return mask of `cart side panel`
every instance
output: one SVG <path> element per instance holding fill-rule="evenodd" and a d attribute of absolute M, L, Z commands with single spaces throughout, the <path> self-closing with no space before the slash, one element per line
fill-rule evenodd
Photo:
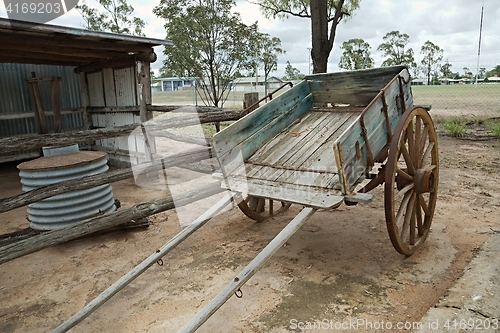
<path fill-rule="evenodd" d="M 310 90 L 313 95 L 313 103 L 320 103 L 346 104 L 355 105 L 368 105 L 379 92 L 391 79 L 405 68 L 404 66 L 394 66 L 392 67 L 385 67 L 373 69 L 362 70 L 324 74 L 318 74 L 305 76 L 309 83 Z"/>
<path fill-rule="evenodd" d="M 269 102 L 258 108 L 215 135 L 213 139 L 213 143 L 217 156 L 221 156 L 229 152 L 232 148 L 246 140 L 253 135 L 261 130 L 272 121 L 281 116 L 305 98 L 310 93 L 308 83 L 303 81 L 292 88 Z"/>
<path fill-rule="evenodd" d="M 261 147 L 295 121 L 301 117 L 312 108 L 312 94 L 309 94 L 297 102 L 295 98 L 295 104 L 290 107 L 285 99 L 277 105 L 283 105 L 279 116 L 273 119 L 269 119 L 264 123 L 260 122 L 260 118 L 254 119 L 262 126 L 256 130 L 249 131 L 251 135 L 245 138 L 235 134 L 229 137 L 225 137 L 225 133 L 220 132 L 216 141 L 214 137 L 214 147 L 220 164 L 224 174 L 227 177 L 237 169 L 251 156 Z M 262 109 L 257 109 L 255 112 Z"/>
<path fill-rule="evenodd" d="M 343 192 L 347 194 L 351 194 L 356 186 L 372 168 L 371 163 L 377 156 L 390 142 L 390 133 L 392 133 L 403 111 L 402 107 L 400 83 L 403 89 L 404 106 L 407 108 L 412 106 L 413 102 L 409 80 L 409 72 L 405 69 L 397 74 L 394 78 L 384 89 L 385 93 L 379 93 L 368 106 L 363 113 L 344 133 L 334 144 Z M 383 101 L 384 94 L 387 107 L 390 126 L 390 131 L 388 131 L 386 117 L 383 111 L 384 104 Z M 363 123 L 365 129 L 369 147 L 368 149 L 363 132 Z M 398 80 L 401 75 L 403 81 Z"/>

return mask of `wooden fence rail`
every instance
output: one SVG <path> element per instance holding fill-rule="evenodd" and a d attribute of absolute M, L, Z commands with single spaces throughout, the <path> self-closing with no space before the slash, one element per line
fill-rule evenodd
<path fill-rule="evenodd" d="M 224 191 L 220 186 L 219 182 L 212 183 L 185 193 L 176 197 L 174 205 L 174 199 L 170 197 L 163 198 L 137 204 L 129 208 L 119 210 L 105 215 L 99 216 L 81 221 L 69 227 L 45 232 L 15 243 L 0 247 L 0 265 L 14 259 L 37 251 L 50 246 L 62 243 L 96 232 L 120 225 L 124 223 L 142 218 L 191 203 Z"/>

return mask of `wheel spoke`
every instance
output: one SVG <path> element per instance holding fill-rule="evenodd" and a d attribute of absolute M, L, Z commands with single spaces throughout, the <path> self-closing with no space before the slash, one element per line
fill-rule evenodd
<path fill-rule="evenodd" d="M 427 162 L 428 159 L 435 145 L 435 143 L 434 142 L 430 142 L 426 149 L 425 153 L 424 153 L 421 161 L 421 165 L 422 167 L 426 166 Z"/>
<path fill-rule="evenodd" d="M 409 199 L 405 208 L 404 213 L 404 222 L 401 229 L 401 239 L 405 240 L 405 235 L 407 234 L 410 227 L 410 223 L 412 216 L 413 207 L 412 207 L 414 203 L 414 193 L 411 193 L 408 197 Z"/>
<path fill-rule="evenodd" d="M 394 199 L 395 201 L 398 200 L 410 190 L 413 189 L 414 185 L 414 183 L 410 183 L 404 187 L 395 195 L 394 194 Z"/>
<path fill-rule="evenodd" d="M 429 207 L 428 207 L 424 197 L 422 193 L 419 194 L 420 201 L 420 205 L 422 208 L 426 216 L 429 217 L 431 215 Z"/>
<path fill-rule="evenodd" d="M 260 213 L 264 211 L 265 202 L 265 198 L 260 198 L 258 202 L 258 204 L 256 210 L 257 213 Z"/>
<path fill-rule="evenodd" d="M 416 229 L 416 197 L 415 192 L 412 197 L 411 202 L 409 206 L 412 210 L 411 209 L 410 229 L 410 245 L 415 245 L 416 237 L 415 233 Z"/>
<path fill-rule="evenodd" d="M 416 217 L 417 221 L 418 235 L 421 236 L 422 236 L 424 231 L 423 227 L 422 218 L 422 211 L 421 204 L 420 195 L 417 195 L 416 198 Z"/>
<path fill-rule="evenodd" d="M 415 161 L 416 152 L 415 148 L 415 144 L 414 129 L 413 119 L 412 119 L 409 124 L 407 128 L 406 134 L 407 138 L 409 154 L 411 158 L 410 159 L 412 162 Z M 415 168 L 419 167 L 417 165 L 413 164 L 414 168 Z"/>
<path fill-rule="evenodd" d="M 401 146 L 401 150 L 405 161 L 407 166 L 410 173 L 410 174 L 414 175 L 415 173 L 415 167 L 408 151 L 405 144 L 402 144 Z"/>
<path fill-rule="evenodd" d="M 415 137 L 414 141 L 415 147 L 414 146 L 415 151 L 414 160 L 416 164 L 415 166 L 417 169 L 420 168 L 419 157 L 420 156 L 422 151 L 423 151 L 423 147 L 420 144 L 422 129 L 422 121 L 421 117 L 417 115 L 415 121 Z"/>
<path fill-rule="evenodd" d="M 423 152 L 423 149 L 428 138 L 429 130 L 429 124 L 425 124 L 423 134 L 420 141 L 420 146 Z"/>
<path fill-rule="evenodd" d="M 413 181 L 413 177 L 408 174 L 404 171 L 398 167 L 396 171 L 398 175 L 399 175 L 404 178 L 410 181 Z"/>
<path fill-rule="evenodd" d="M 403 217 L 404 212 L 407 210 L 408 204 L 413 194 L 413 192 L 408 192 L 410 193 L 406 193 L 402 201 L 397 214 L 396 219 L 396 224 L 399 225 L 401 224 L 401 220 Z"/>

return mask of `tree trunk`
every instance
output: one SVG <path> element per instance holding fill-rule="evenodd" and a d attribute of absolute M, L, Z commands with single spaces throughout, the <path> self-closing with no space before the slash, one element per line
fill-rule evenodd
<path fill-rule="evenodd" d="M 326 1 L 318 0 L 313 0 L 310 2 L 311 20 L 312 44 L 311 56 L 313 63 L 313 73 L 326 73 L 329 54 L 331 49 L 328 48 L 329 43 L 328 32 L 327 3 Z"/>

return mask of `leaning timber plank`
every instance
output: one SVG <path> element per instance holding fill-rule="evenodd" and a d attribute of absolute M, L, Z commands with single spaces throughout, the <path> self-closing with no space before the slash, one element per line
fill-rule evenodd
<path fill-rule="evenodd" d="M 158 250 L 143 261 L 109 287 L 82 309 L 66 321 L 54 329 L 53 333 L 57 333 L 66 332 L 89 316 L 93 312 L 145 271 L 167 254 L 188 237 L 200 228 L 231 202 L 233 197 L 233 193 L 227 193 L 224 197 L 187 227 L 185 228 Z"/>
<path fill-rule="evenodd" d="M 41 135 L 35 134 L 3 138 L 0 139 L 0 153 L 5 153 L 22 149 L 23 150 L 38 148 L 45 146 L 58 146 L 102 139 L 124 136 L 128 135 L 138 128 L 141 124 L 131 124 L 122 126 L 59 133 L 54 133 Z M 168 128 L 175 128 L 189 126 L 219 121 L 239 120 L 241 111 L 229 110 L 230 111 L 210 112 L 197 115 L 190 115 L 177 117 L 165 120 L 152 120 L 141 125 L 151 134 L 160 133 Z"/>
<path fill-rule="evenodd" d="M 213 140 L 217 155 L 222 156 L 229 153 L 236 146 L 244 142 L 249 138 L 260 132 L 264 132 L 269 135 L 263 142 L 265 142 L 279 132 L 279 130 L 269 131 L 269 124 L 286 114 L 289 113 L 309 95 L 309 88 L 307 82 L 303 81 L 298 85 L 282 94 L 236 122 L 215 135 Z"/>
<path fill-rule="evenodd" d="M 296 103 L 293 108 L 273 120 L 263 127 L 257 132 L 240 143 L 230 148 L 230 149 L 226 154 L 217 156 L 226 174 L 230 174 L 240 166 L 242 161 L 248 158 L 266 142 L 291 124 L 295 120 L 299 118 L 312 108 L 312 95 L 310 94 L 302 100 Z M 215 140 L 214 142 L 214 149 L 217 149 Z"/>
<path fill-rule="evenodd" d="M 0 213 L 48 198 L 57 195 L 77 190 L 81 190 L 125 179 L 133 176 L 133 168 L 119 169 L 121 170 L 110 171 L 103 174 L 91 175 L 46 186 L 41 187 L 18 195 L 0 200 Z M 164 168 L 176 166 L 211 158 L 211 150 L 207 148 L 202 148 L 195 150 L 178 154 L 149 163 L 134 166 L 135 172 L 140 171 L 144 173 L 160 170 Z"/>
<path fill-rule="evenodd" d="M 199 137 L 195 137 L 190 135 L 178 134 L 167 131 L 163 131 L 161 132 L 155 133 L 155 137 L 162 137 L 170 139 L 176 141 L 185 143 L 189 143 L 204 146 L 210 146 L 210 144 L 205 137 L 201 138 Z"/>
<path fill-rule="evenodd" d="M 50 246 L 66 242 L 80 237 L 89 234 L 122 224 L 131 220 L 135 220 L 188 204 L 216 194 L 225 190 L 220 187 L 219 182 L 215 182 L 188 192 L 187 192 L 175 198 L 175 205 L 173 197 L 162 198 L 147 202 L 143 202 L 126 209 L 123 209 L 112 213 L 96 217 L 79 222 L 73 226 L 51 231 L 45 232 L 14 244 L 8 245 L 0 248 L 0 264 L 37 251 Z"/>

